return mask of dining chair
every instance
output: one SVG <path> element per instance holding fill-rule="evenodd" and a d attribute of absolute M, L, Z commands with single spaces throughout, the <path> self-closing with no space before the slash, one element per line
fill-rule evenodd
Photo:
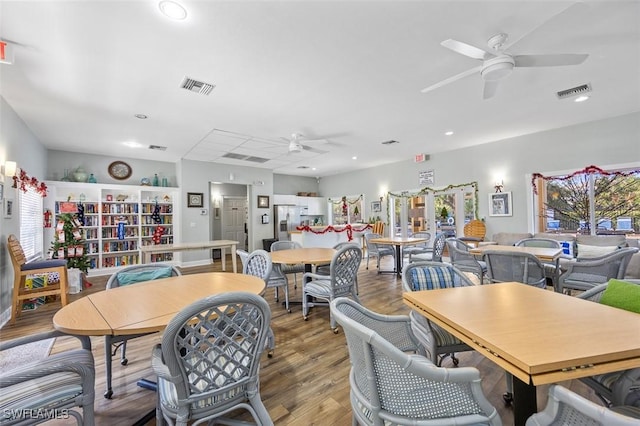
<path fill-rule="evenodd" d="M 110 276 L 104 289 L 109 290 L 115 288 L 168 277 L 182 275 L 179 269 L 171 265 L 162 263 L 152 263 L 148 264 L 133 265 L 123 268 Z M 113 396 L 112 383 L 112 359 L 120 348 L 120 364 L 124 366 L 128 364 L 128 360 L 126 356 L 127 341 L 131 339 L 154 333 L 142 333 L 133 335 L 105 335 L 105 359 L 106 381 L 106 390 L 104 394 L 105 398 L 109 399 Z"/>
<path fill-rule="evenodd" d="M 442 258 L 445 246 L 446 246 L 446 233 L 437 233 L 435 239 L 434 237 L 433 245 L 430 251 L 422 253 L 410 253 L 408 260 L 409 262 L 420 261 L 427 261 L 442 262 Z"/>
<path fill-rule="evenodd" d="M 562 248 L 561 242 L 557 240 L 546 238 L 527 238 L 519 240 L 515 244 L 515 246 L 522 247 L 534 247 L 558 249 Z M 545 277 L 552 282 L 554 289 L 557 287 L 559 272 L 556 262 L 542 262 L 545 272 Z"/>
<path fill-rule="evenodd" d="M 382 315 L 369 310 L 355 301 L 344 297 L 333 299 L 330 305 L 332 314 L 343 329 L 346 337 L 351 367 L 349 378 L 353 424 L 380 426 L 387 424 L 439 425 L 468 424 L 502 425 L 499 414 L 486 398 L 482 390 L 480 372 L 473 367 L 445 368 L 436 366 L 421 353 L 420 346 L 412 332 L 409 317 L 401 315 Z"/>
<path fill-rule="evenodd" d="M 27 263 L 24 251 L 16 235 L 10 234 L 7 240 L 7 245 L 14 273 L 14 277 L 10 324 L 14 324 L 18 316 L 20 316 L 22 309 L 22 302 L 35 298 L 59 295 L 62 307 L 67 305 L 68 280 L 66 259 L 55 259 L 35 261 Z M 49 274 L 58 276 L 58 282 L 52 282 L 43 287 L 27 286 L 26 281 L 29 276 L 36 275 L 44 275 L 49 276 Z"/>
<path fill-rule="evenodd" d="M 322 275 L 330 275 L 330 263 L 325 264 L 321 264 L 316 266 L 315 273 Z M 355 243 L 346 241 L 348 242 L 341 242 L 333 246 L 333 249 L 338 250 L 343 247 L 349 244 L 358 246 Z M 359 294 L 357 275 L 356 277 L 355 284 L 355 288 L 356 294 Z"/>
<path fill-rule="evenodd" d="M 608 282 L 612 278 L 619 279 L 623 279 L 625 275 L 627 266 L 633 255 L 640 250 L 636 246 L 618 249 L 611 253 L 606 255 L 594 258 L 577 258 L 567 263 L 567 269 L 559 277 L 557 291 L 565 293 L 575 290 L 586 291 L 596 286 L 596 285 Z"/>
<path fill-rule="evenodd" d="M 377 262 L 378 273 L 380 273 L 380 262 L 382 258 L 388 256 L 392 256 L 394 260 L 393 264 L 396 265 L 395 259 L 396 253 L 392 245 L 380 245 L 370 241 L 373 239 L 382 238 L 382 234 L 372 233 L 365 233 L 364 236 L 366 244 L 366 269 L 368 269 L 369 259 L 372 257 L 376 258 Z"/>
<path fill-rule="evenodd" d="M 362 249 L 356 245 L 350 244 L 342 247 L 333 255 L 330 266 L 330 273 L 328 276 L 315 273 L 305 273 L 303 277 L 302 306 L 302 311 L 305 322 L 308 319 L 309 308 L 316 306 L 326 306 L 335 298 L 349 295 L 359 302 L 359 299 L 355 287 L 357 273 L 362 260 Z M 333 315 L 330 314 L 330 325 L 335 334 L 338 332 Z M 319 302 L 315 299 L 323 300 L 325 302 Z"/>
<path fill-rule="evenodd" d="M 469 246 L 462 240 L 455 238 L 445 239 L 451 262 L 454 266 L 463 271 L 472 273 L 478 277 L 480 285 L 484 282 L 484 277 L 487 271 L 487 266 L 485 262 L 477 260 L 469 251 Z"/>
<path fill-rule="evenodd" d="M 525 426 L 587 426 L 591 425 L 596 426 L 600 425 L 607 426 L 637 426 L 640 422 L 640 408 L 634 407 L 622 407 L 615 409 L 610 409 L 597 404 L 559 385 L 553 384 L 549 387 L 547 403 L 543 411 L 538 412 L 527 419 Z"/>
<path fill-rule="evenodd" d="M 273 288 L 275 293 L 275 301 L 279 302 L 279 289 L 282 288 L 285 296 L 285 308 L 290 313 L 289 301 L 288 280 L 285 275 L 281 270 L 279 265 L 274 265 L 268 252 L 260 249 L 254 251 L 249 254 L 243 267 L 243 273 L 259 277 L 264 280 L 267 288 Z"/>
<path fill-rule="evenodd" d="M 432 253 L 433 248 L 430 244 L 431 237 L 431 233 L 425 232 L 419 231 L 421 232 L 415 232 L 410 238 L 423 238 L 428 240 L 425 242 L 410 246 L 403 247 L 402 254 L 408 258 L 408 261 L 410 261 L 412 255 L 426 253 Z"/>
<path fill-rule="evenodd" d="M 282 264 L 279 267 L 282 273 L 286 275 L 293 275 L 294 285 L 294 289 L 298 288 L 297 287 L 297 274 L 299 273 L 303 274 L 305 270 L 304 264 L 296 264 L 292 265 Z M 296 249 L 302 248 L 301 244 L 297 242 L 291 241 L 274 241 L 270 247 L 270 251 L 273 252 L 281 250 Z"/>
<path fill-rule="evenodd" d="M 464 225 L 463 230 L 463 235 L 465 236 L 458 238 L 462 241 L 466 243 L 477 247 L 479 243 L 483 241 L 486 235 L 486 226 L 484 222 L 477 219 L 473 219 Z"/>
<path fill-rule="evenodd" d="M 475 285 L 462 271 L 449 264 L 439 262 L 421 261 L 407 264 L 403 269 L 402 280 L 403 290 L 407 292 L 420 291 L 458 287 L 471 286 Z M 456 352 L 472 351 L 471 347 L 454 336 L 416 311 L 412 310 L 408 313 L 411 320 L 411 327 L 414 334 L 425 348 L 428 356 L 434 364 L 440 366 L 444 358 L 449 356 L 456 367 L 460 361 L 455 356 Z"/>
<path fill-rule="evenodd" d="M 229 292 L 199 300 L 184 308 L 169 322 L 163 334 L 161 343 L 152 350 L 152 367 L 158 378 L 158 386 L 156 412 L 156 424 L 161 425 L 166 423 L 181 425 L 204 422 L 231 424 L 225 416 L 238 409 L 246 409 L 258 425 L 274 425 L 261 399 L 259 378 L 260 360 L 270 328 L 271 313 L 268 303 L 260 296 L 244 292 Z"/>
<path fill-rule="evenodd" d="M 488 278 L 491 283 L 510 282 L 518 282 L 541 288 L 546 288 L 546 278 L 544 266 L 537 257 L 529 253 L 511 251 L 495 250 L 488 250 L 483 253 L 483 258 L 486 265 Z"/>
<path fill-rule="evenodd" d="M 594 390 L 597 396 L 602 400 L 605 405 L 610 407 L 621 406 L 635 406 L 640 408 L 640 367 L 631 369 L 582 378 L 580 380 Z M 604 294 L 611 283 L 607 282 L 596 286 L 580 294 L 575 297 L 597 303 L 601 303 Z M 625 280 L 624 282 L 630 285 L 636 285 L 640 286 L 640 280 L 634 281 L 629 281 Z M 629 297 L 626 293 L 623 297 Z"/>
<path fill-rule="evenodd" d="M 94 360 L 91 350 L 91 342 L 89 336 L 73 336 L 81 342 L 82 348 L 67 350 L 54 354 L 42 359 L 32 361 L 26 360 L 19 367 L 0 370 L 0 406 L 2 413 L 1 424 L 12 424 L 29 425 L 42 423 L 44 416 L 36 416 L 31 413 L 46 413 L 65 412 L 75 419 L 78 425 L 94 426 L 95 373 Z M 23 345 L 44 340 L 68 335 L 58 331 L 48 331 L 0 343 L 0 352 Z"/>

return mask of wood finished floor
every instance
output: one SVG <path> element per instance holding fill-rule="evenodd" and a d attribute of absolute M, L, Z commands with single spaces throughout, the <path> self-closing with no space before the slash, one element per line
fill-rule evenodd
<path fill-rule="evenodd" d="M 308 321 L 303 321 L 300 305 L 292 305 L 292 313 L 288 314 L 282 305 L 274 301 L 273 293 L 270 289 L 266 296 L 272 308 L 272 327 L 276 337 L 276 350 L 273 359 L 263 355 L 260 375 L 262 400 L 276 425 L 308 426 L 313 425 L 351 425 L 351 412 L 348 381 L 349 361 L 343 332 L 336 335 L 330 330 L 328 308 L 320 307 L 311 310 Z M 105 389 L 104 354 L 104 338 L 92 337 L 93 350 L 96 366 L 96 388 L 95 411 L 97 425 L 131 425 L 155 406 L 155 394 L 136 385 L 138 378 L 155 379 L 150 366 L 151 347 L 160 341 L 160 333 L 130 341 L 127 350 L 128 365 L 122 367 L 115 356 L 113 364 L 113 397 L 110 401 L 102 397 Z M 386 314 L 407 314 L 409 309 L 402 303 L 401 281 L 391 274 L 377 274 L 375 268 L 366 271 L 363 263 L 358 274 L 361 302 L 372 310 Z M 483 388 L 489 400 L 499 410 L 504 426 L 513 426 L 512 410 L 503 404 L 501 396 L 505 389 L 504 372 L 494 364 L 475 352 L 459 353 L 460 366 L 472 366 L 479 369 L 483 377 Z M 24 313 L 14 326 L 7 325 L 0 330 L 0 339 L 4 340 L 52 329 L 52 317 L 60 305 L 55 301 L 39 308 L 35 311 Z M 73 300 L 104 289 L 108 276 L 97 276 L 88 278 L 94 285 L 80 294 L 70 296 Z M 595 402 L 599 401 L 593 391 L 578 381 L 560 383 Z M 58 338 L 51 352 L 58 352 L 77 345 L 73 338 Z M 182 269 L 184 274 L 188 274 L 220 270 L 220 263 L 216 261 L 215 265 Z M 539 386 L 538 391 L 539 410 L 545 407 L 547 386 Z M 300 289 L 294 290 L 291 282 L 291 300 L 300 300 Z M 447 358 L 442 366 L 453 367 L 451 361 Z M 383 263 L 383 269 L 392 268 L 392 263 Z M 49 424 L 75 424 L 55 421 Z M 147 425 L 155 425 L 154 419 Z"/>

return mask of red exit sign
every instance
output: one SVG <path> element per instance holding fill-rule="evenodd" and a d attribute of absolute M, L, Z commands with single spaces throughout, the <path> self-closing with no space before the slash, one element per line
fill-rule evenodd
<path fill-rule="evenodd" d="M 13 51 L 12 47 L 8 42 L 0 40 L 0 63 L 11 64 L 12 64 L 13 60 Z"/>
<path fill-rule="evenodd" d="M 428 157 L 424 154 L 416 154 L 414 158 L 414 162 L 418 163 L 426 161 L 426 157 Z"/>

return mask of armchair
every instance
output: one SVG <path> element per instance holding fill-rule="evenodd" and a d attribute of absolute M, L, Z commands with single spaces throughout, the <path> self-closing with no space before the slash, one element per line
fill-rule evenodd
<path fill-rule="evenodd" d="M 446 243 L 446 233 L 438 233 L 433 241 L 433 245 L 431 251 L 422 253 L 409 253 L 409 262 L 416 261 L 427 261 L 442 262 L 442 257 Z"/>
<path fill-rule="evenodd" d="M 162 342 L 152 350 L 152 367 L 158 377 L 158 395 L 156 413 L 157 425 L 166 422 L 184 425 L 191 421 L 197 423 L 209 421 L 225 423 L 224 416 L 236 409 L 242 408 L 248 411 L 258 425 L 274 425 L 260 397 L 259 375 L 260 357 L 265 347 L 265 341 L 269 332 L 271 313 L 268 303 L 260 296 L 242 292 L 231 292 L 202 299 L 182 309 L 169 323 L 163 334 Z"/>
<path fill-rule="evenodd" d="M 561 242 L 558 240 L 547 238 L 528 238 L 517 241 L 514 246 L 527 247 L 559 248 L 558 249 L 562 248 Z M 559 271 L 556 262 L 542 262 L 543 266 L 544 266 L 545 276 L 548 279 L 552 282 L 555 288 L 557 284 L 558 275 Z"/>
<path fill-rule="evenodd" d="M 297 288 L 297 274 L 299 273 L 303 274 L 305 271 L 304 264 L 288 265 L 284 264 L 279 266 L 281 272 L 286 275 L 293 275 L 294 284 L 294 288 Z M 270 248 L 271 252 L 282 250 L 303 248 L 299 243 L 292 241 L 276 241 L 272 243 Z"/>
<path fill-rule="evenodd" d="M 461 240 L 465 242 L 473 245 L 478 246 L 480 242 L 483 242 L 486 235 L 486 227 L 483 221 L 477 219 L 473 219 L 464 225 L 463 232 L 464 236 L 459 238 Z"/>
<path fill-rule="evenodd" d="M 377 260 L 378 273 L 380 273 L 380 261 L 382 257 L 388 256 L 392 256 L 394 260 L 394 265 L 396 264 L 395 259 L 396 254 L 394 248 L 391 246 L 379 245 L 370 241 L 373 239 L 382 238 L 382 235 L 377 233 L 365 233 L 364 236 L 366 243 L 366 269 L 368 269 L 369 259 L 374 256 Z"/>
<path fill-rule="evenodd" d="M 544 410 L 533 415 L 527 420 L 525 426 L 576 426 L 595 425 L 618 426 L 630 426 L 639 424 L 640 410 L 633 407 L 615 411 L 596 404 L 559 385 L 550 385 L 548 393 L 548 401 Z"/>
<path fill-rule="evenodd" d="M 353 415 L 353 424 L 380 426 L 387 424 L 431 424 L 435 425 L 472 424 L 502 425 L 497 409 L 491 405 L 483 394 L 479 371 L 471 366 L 452 369 L 438 367 L 422 355 L 405 352 L 419 349 L 409 327 L 410 319 L 406 316 L 386 316 L 375 313 L 347 298 L 340 297 L 331 302 L 331 310 L 336 320 L 344 329 L 351 363 L 350 380 L 350 396 Z"/>
<path fill-rule="evenodd" d="M 588 377 L 579 379 L 593 389 L 598 397 L 608 406 L 637 406 L 640 410 L 640 368 L 632 369 Z M 609 284 L 605 283 L 596 286 L 578 295 L 577 297 L 586 300 L 599 303 L 603 295 Z M 640 286 L 640 280 L 636 281 L 627 281 Z"/>
<path fill-rule="evenodd" d="M 557 291 L 562 293 L 574 290 L 588 290 L 599 284 L 606 283 L 610 278 L 622 279 L 624 278 L 627 266 L 632 256 L 640 250 L 636 247 L 629 247 L 620 249 L 611 253 L 600 257 L 583 259 L 579 258 L 573 260 L 567 263 L 567 270 L 559 276 Z"/>
<path fill-rule="evenodd" d="M 461 271 L 451 265 L 438 262 L 421 261 L 407 264 L 403 269 L 402 280 L 403 290 L 408 292 L 467 286 L 474 286 L 473 282 Z M 445 356 L 450 356 L 455 366 L 460 362 L 455 356 L 455 352 L 471 351 L 472 348 L 436 324 L 417 312 L 412 310 L 409 314 L 412 332 L 425 348 L 432 362 L 439 366 Z"/>
<path fill-rule="evenodd" d="M 67 304 L 67 289 L 68 285 L 67 268 L 67 263 L 65 259 L 54 259 L 31 262 L 27 263 L 25 255 L 19 241 L 14 234 L 8 236 L 8 241 L 7 246 L 10 256 L 14 273 L 14 280 L 10 324 L 14 324 L 22 309 L 21 305 L 22 301 L 44 296 L 59 295 L 62 307 Z M 32 275 L 53 273 L 58 273 L 60 283 L 47 285 L 46 287 L 34 288 L 26 288 L 26 277 Z"/>
<path fill-rule="evenodd" d="M 429 244 L 431 238 L 431 234 L 428 232 L 416 232 L 410 237 L 415 238 L 424 238 L 428 240 L 425 242 L 410 246 L 404 247 L 402 251 L 403 256 L 407 256 L 410 260 L 412 255 L 426 253 L 432 253 L 433 249 Z"/>
<path fill-rule="evenodd" d="M 107 281 L 105 289 L 108 290 L 119 287 L 172 276 L 179 276 L 183 274 L 178 269 L 170 265 L 161 263 L 153 263 L 149 264 L 134 265 L 126 267 L 111 275 Z M 121 365 L 128 365 L 128 360 L 126 356 L 127 341 L 131 339 L 147 335 L 153 333 L 142 333 L 144 334 L 115 336 L 109 335 L 105 335 L 105 358 L 106 380 L 106 390 L 104 394 L 105 398 L 109 399 L 113 396 L 112 383 L 112 357 L 115 356 L 119 348 L 121 354 L 120 361 Z"/>
<path fill-rule="evenodd" d="M 470 272 L 477 276 L 481 285 L 484 280 L 484 276 L 487 271 L 487 264 L 483 261 L 478 261 L 469 251 L 469 247 L 466 243 L 459 239 L 453 238 L 448 238 L 446 241 L 450 259 L 452 264 L 459 269 L 465 272 Z"/>
<path fill-rule="evenodd" d="M 73 336 L 80 340 L 82 348 L 54 354 L 44 359 L 25 364 L 10 371 L 1 371 L 0 376 L 0 408 L 4 415 L 2 424 L 38 424 L 47 418 L 34 416 L 7 418 L 7 412 L 19 417 L 21 413 L 43 413 L 43 416 L 53 411 L 66 409 L 69 415 L 73 416 L 79 425 L 94 426 L 95 377 L 94 360 L 91 350 L 91 342 L 89 336 Z M 69 335 L 56 331 L 50 331 L 0 343 L 0 351 L 40 340 Z M 81 413 L 73 408 L 82 408 Z"/>
<path fill-rule="evenodd" d="M 491 283 L 508 282 L 514 281 L 542 288 L 546 288 L 546 283 L 545 270 L 542 264 L 534 255 L 527 253 L 504 251 L 496 251 L 488 250 L 484 252 L 484 258 L 487 268 L 487 273 Z"/>

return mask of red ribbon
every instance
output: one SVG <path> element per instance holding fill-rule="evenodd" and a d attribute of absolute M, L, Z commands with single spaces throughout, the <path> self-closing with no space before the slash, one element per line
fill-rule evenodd
<path fill-rule="evenodd" d="M 343 229 L 338 229 L 330 225 L 322 230 L 315 230 L 308 226 L 307 225 L 303 226 L 296 227 L 297 230 L 302 231 L 310 232 L 316 234 L 324 234 L 328 232 L 336 232 L 338 233 L 347 231 L 348 242 L 353 240 L 353 232 L 362 232 L 368 229 L 372 228 L 372 226 L 368 224 L 361 228 L 355 228 L 350 225 L 352 224 L 346 224 Z"/>
<path fill-rule="evenodd" d="M 19 175 L 13 176 L 13 188 L 18 188 L 24 192 L 27 192 L 27 186 L 30 186 L 34 188 L 38 194 L 44 197 L 47 195 L 47 185 L 43 182 L 39 182 L 37 178 L 28 176 L 25 171 L 21 169 Z"/>
<path fill-rule="evenodd" d="M 532 176 L 531 182 L 533 189 L 534 194 L 538 194 L 537 190 L 536 181 L 539 177 L 546 181 L 553 180 L 560 180 L 562 181 L 570 179 L 577 175 L 584 174 L 600 174 L 606 176 L 630 176 L 638 172 L 640 170 L 635 170 L 628 172 L 616 172 L 618 171 L 610 172 L 606 171 L 594 165 L 590 165 L 584 169 L 565 176 L 544 176 L 539 173 L 534 173 Z"/>

